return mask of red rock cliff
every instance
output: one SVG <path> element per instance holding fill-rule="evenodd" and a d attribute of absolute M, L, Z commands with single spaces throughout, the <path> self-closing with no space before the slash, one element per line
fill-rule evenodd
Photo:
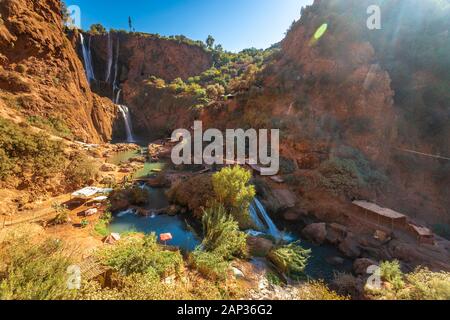
<path fill-rule="evenodd" d="M 112 134 L 112 125 L 116 115 L 115 107 L 111 102 L 92 93 L 88 84 L 83 66 L 74 49 L 64 33 L 61 14 L 61 4 L 59 0 L 3 0 L 0 4 L 0 94 L 6 106 L 17 110 L 25 116 L 40 116 L 44 118 L 54 117 L 63 120 L 68 126 L 76 138 L 88 142 L 98 142 L 111 140 Z"/>

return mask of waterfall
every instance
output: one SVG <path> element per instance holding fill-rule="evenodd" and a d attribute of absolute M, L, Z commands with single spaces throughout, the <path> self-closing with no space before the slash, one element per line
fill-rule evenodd
<path fill-rule="evenodd" d="M 115 104 L 119 104 L 120 99 L 121 89 L 119 89 L 113 101 Z"/>
<path fill-rule="evenodd" d="M 268 227 L 268 233 L 276 239 L 281 239 L 282 237 L 281 233 L 276 226 L 268 214 L 266 210 L 260 201 L 256 198 L 255 197 L 254 202 L 259 212 L 260 212 L 265 223 Z"/>
<path fill-rule="evenodd" d="M 105 78 L 105 82 L 109 82 L 111 75 L 111 71 L 113 63 L 113 43 L 112 39 L 111 32 L 108 33 L 107 53 L 107 65 Z"/>
<path fill-rule="evenodd" d="M 266 227 L 259 217 L 257 210 L 257 209 L 253 203 L 252 202 L 249 209 L 252 220 L 255 224 L 258 229 L 259 230 L 261 231 L 266 230 Z"/>
<path fill-rule="evenodd" d="M 118 73 L 119 55 L 120 53 L 120 41 L 118 37 L 117 41 L 116 50 L 115 64 L 114 69 L 113 90 L 113 92 L 117 89 L 118 89 L 117 81 Z"/>
<path fill-rule="evenodd" d="M 131 143 L 135 142 L 132 131 L 132 125 L 130 113 L 129 108 L 123 105 L 118 105 L 119 110 L 121 113 L 124 119 L 126 131 L 127 138 L 127 142 Z"/>
<path fill-rule="evenodd" d="M 293 242 L 293 237 L 280 231 L 272 220 L 261 202 L 257 199 L 256 197 L 250 207 L 250 214 L 252 219 L 256 226 L 277 240 L 282 240 L 288 242 Z M 254 236 L 260 233 L 258 232 L 253 232 Z M 264 222 L 260 219 L 260 214 L 262 218 Z"/>
<path fill-rule="evenodd" d="M 92 59 L 90 47 L 90 42 L 89 40 L 89 44 L 85 44 L 84 37 L 82 33 L 80 33 L 80 39 L 82 47 L 83 56 L 85 67 L 86 75 L 89 82 L 90 84 L 92 80 L 96 81 L 95 76 L 92 64 Z"/>

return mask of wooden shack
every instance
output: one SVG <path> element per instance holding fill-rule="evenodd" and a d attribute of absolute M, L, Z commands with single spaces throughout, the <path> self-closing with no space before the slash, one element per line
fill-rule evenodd
<path fill-rule="evenodd" d="M 417 240 L 420 244 L 425 244 L 434 245 L 435 243 L 435 237 L 433 232 L 429 229 L 425 227 L 422 227 L 411 224 L 409 224 L 410 231 L 416 236 Z"/>
<path fill-rule="evenodd" d="M 406 216 L 393 210 L 376 205 L 376 204 L 365 201 L 354 201 L 353 204 L 360 210 L 362 214 L 361 218 L 363 218 L 367 221 L 374 223 L 376 223 L 380 226 L 386 227 L 391 229 L 392 231 L 397 228 L 401 228 L 405 229 L 408 225 L 408 220 Z"/>

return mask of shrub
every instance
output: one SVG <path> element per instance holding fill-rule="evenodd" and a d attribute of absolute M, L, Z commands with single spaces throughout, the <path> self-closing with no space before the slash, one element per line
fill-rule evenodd
<path fill-rule="evenodd" d="M 67 269 L 71 263 L 62 251 L 62 242 L 50 239 L 37 243 L 26 237 L 14 237 L 0 252 L 2 264 L 5 263 L 0 268 L 0 300 L 51 300 L 74 299 L 76 292 L 69 290 L 67 284 Z"/>
<path fill-rule="evenodd" d="M 83 219 L 80 224 L 81 226 L 81 228 L 85 228 L 89 226 L 89 221 L 87 219 Z"/>
<path fill-rule="evenodd" d="M 65 164 L 65 159 L 63 146 L 61 142 L 52 140 L 48 135 L 41 133 L 33 133 L 26 127 L 22 127 L 9 121 L 4 119 L 0 119 L 0 157 L 2 160 L 0 167 L 0 176 L 4 179 L 10 176 L 16 176 L 23 182 L 30 179 L 34 186 L 39 186 L 45 184 L 47 179 L 61 172 Z"/>
<path fill-rule="evenodd" d="M 306 250 L 299 245 L 299 243 L 293 243 L 288 245 L 276 248 L 269 253 L 267 258 L 276 266 L 279 271 L 285 274 L 295 280 L 300 280 L 298 279 L 304 278 L 304 270 L 306 266 L 311 252 L 310 250 Z"/>
<path fill-rule="evenodd" d="M 209 207 L 214 200 L 215 196 L 210 175 L 200 175 L 189 178 L 188 180 L 177 183 L 168 191 L 168 199 L 172 202 L 187 208 L 191 211 L 196 218 L 201 219 L 204 213 L 205 208 Z"/>
<path fill-rule="evenodd" d="M 403 288 L 405 284 L 403 280 L 404 275 L 402 273 L 399 261 L 395 260 L 391 262 L 386 261 L 380 264 L 380 271 L 382 280 L 392 284 L 395 290 L 399 290 Z"/>
<path fill-rule="evenodd" d="M 92 183 L 92 181 L 96 179 L 98 174 L 98 166 L 95 161 L 90 159 L 86 156 L 82 154 L 76 154 L 72 159 L 70 163 L 66 169 L 65 173 L 67 185 L 72 188 L 76 189 Z"/>
<path fill-rule="evenodd" d="M 180 274 L 183 264 L 183 259 L 180 253 L 163 250 L 157 243 L 155 234 L 152 234 L 142 239 L 130 237 L 123 240 L 113 247 L 106 248 L 98 253 L 102 262 L 111 267 L 116 271 L 127 276 L 134 274 L 155 274 L 160 277 L 164 277 L 173 274 Z"/>
<path fill-rule="evenodd" d="M 65 138 L 73 138 L 73 135 L 70 129 L 64 121 L 58 118 L 51 117 L 47 118 L 43 118 L 39 116 L 31 116 L 27 118 L 28 123 L 41 129 L 46 130 L 50 132 L 55 135 Z"/>
<path fill-rule="evenodd" d="M 61 203 L 54 203 L 52 204 L 52 208 L 54 209 L 56 213 L 56 217 L 51 222 L 57 225 L 60 225 L 68 223 L 70 220 L 69 215 L 69 211 L 66 206 L 59 204 Z"/>
<path fill-rule="evenodd" d="M 419 269 L 412 273 L 406 276 L 406 282 L 408 283 L 409 291 L 407 297 L 408 299 L 417 300 L 450 300 L 450 273 L 446 272 L 442 272 L 438 273 L 432 272 L 425 268 Z"/>
<path fill-rule="evenodd" d="M 343 300 L 349 300 L 350 297 L 342 296 L 328 288 L 326 284 L 322 281 L 314 281 L 306 283 L 299 288 L 299 294 L 298 299 L 301 300 L 326 301 Z"/>
<path fill-rule="evenodd" d="M 354 162 L 350 160 L 345 159 L 333 158 L 321 164 L 319 170 L 323 177 L 320 182 L 323 187 L 336 194 L 340 194 L 342 193 L 348 196 L 352 195 L 360 184 L 360 179 L 357 168 Z"/>
<path fill-rule="evenodd" d="M 253 226 L 249 212 L 249 207 L 255 196 L 255 190 L 254 186 L 249 184 L 251 177 L 252 177 L 251 172 L 238 166 L 233 167 L 228 167 L 213 175 L 212 180 L 213 188 L 218 202 L 224 205 L 225 209 L 230 212 L 233 217 L 239 224 L 242 229 L 247 229 Z"/>
<path fill-rule="evenodd" d="M 227 271 L 229 267 L 229 262 L 224 260 L 220 255 L 214 252 L 210 252 L 202 251 L 198 249 L 193 252 L 190 256 L 190 262 L 193 267 L 198 270 L 201 274 L 209 279 L 214 280 L 224 280 L 227 275 Z"/>
<path fill-rule="evenodd" d="M 107 31 L 103 25 L 99 24 L 94 24 L 90 26 L 90 33 L 95 34 L 103 34 L 107 33 Z"/>
<path fill-rule="evenodd" d="M 228 214 L 223 206 L 220 204 L 212 208 L 206 210 L 203 219 L 203 228 L 205 236 L 202 245 L 203 249 L 210 252 L 213 252 L 226 260 L 230 260 L 234 257 L 245 257 L 247 254 L 247 244 L 246 246 L 247 235 L 239 230 L 238 223 Z"/>

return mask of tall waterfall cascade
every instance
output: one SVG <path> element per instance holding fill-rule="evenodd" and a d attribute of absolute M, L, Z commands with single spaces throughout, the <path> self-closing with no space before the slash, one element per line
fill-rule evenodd
<path fill-rule="evenodd" d="M 120 42 L 118 38 L 117 40 L 116 49 L 115 60 L 114 69 L 113 88 L 113 93 L 115 93 L 115 90 L 119 89 L 119 87 L 117 83 L 118 71 L 119 62 L 120 46 Z"/>
<path fill-rule="evenodd" d="M 107 53 L 107 64 L 106 69 L 105 82 L 109 82 L 110 81 L 113 63 L 114 56 L 113 49 L 113 41 L 112 36 L 110 31 L 108 34 Z"/>
<path fill-rule="evenodd" d="M 82 50 L 85 67 L 86 75 L 89 82 L 94 81 L 96 80 L 92 63 L 92 59 L 90 47 L 90 39 L 88 44 L 86 42 L 82 33 L 80 33 L 80 39 L 82 47 Z"/>
<path fill-rule="evenodd" d="M 135 142 L 135 140 L 133 135 L 133 131 L 131 119 L 131 115 L 129 110 L 127 106 L 122 105 L 118 105 L 119 110 L 123 117 L 124 118 L 126 133 L 127 138 L 127 142 L 131 143 Z"/>

